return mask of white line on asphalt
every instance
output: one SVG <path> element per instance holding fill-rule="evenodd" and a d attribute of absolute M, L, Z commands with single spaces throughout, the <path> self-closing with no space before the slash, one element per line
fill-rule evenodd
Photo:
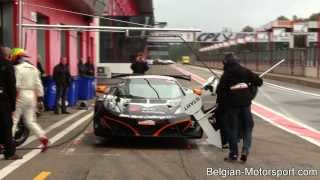
<path fill-rule="evenodd" d="M 319 98 L 320 98 L 320 94 L 304 91 L 291 88 L 288 88 L 283 86 L 277 85 L 272 83 L 264 82 L 264 84 L 271 86 L 274 88 L 278 88 L 279 89 L 293 92 L 302 94 L 312 96 Z M 193 66 L 190 65 L 189 67 L 195 69 L 201 70 L 205 70 L 209 72 L 209 70 L 205 68 L 201 67 Z M 222 71 L 217 70 L 213 70 L 214 72 L 218 74 L 222 74 Z"/>
<path fill-rule="evenodd" d="M 262 96 L 264 97 L 272 103 L 274 103 L 268 106 L 273 107 L 277 107 L 280 112 L 288 117 L 292 118 L 294 117 L 290 114 L 292 113 L 290 113 L 282 107 L 280 103 L 278 103 L 278 101 L 267 93 L 266 94 L 265 89 L 261 89 L 259 90 L 259 94 L 260 98 Z"/>
<path fill-rule="evenodd" d="M 50 126 L 45 130 L 46 133 L 50 133 L 53 130 L 61 126 L 70 121 L 77 116 L 87 111 L 85 110 L 81 110 L 77 112 L 76 113 L 66 117 L 58 122 L 57 122 Z M 28 144 L 37 139 L 38 138 L 34 135 L 30 137 L 29 137 L 26 142 L 21 145 L 22 146 L 28 145 Z"/>
<path fill-rule="evenodd" d="M 23 159 L 15 161 L 0 170 L 0 179 L 3 179 L 15 170 L 20 167 L 24 164 L 26 163 L 37 155 L 41 153 L 41 151 L 40 149 L 36 149 L 31 151 L 25 155 L 24 155 Z M 93 112 L 91 112 L 91 113 L 78 120 L 67 128 L 63 130 L 58 134 L 52 138 L 50 142 L 53 143 L 57 142 L 59 140 L 72 131 L 83 123 L 85 122 L 93 116 Z"/>
<path fill-rule="evenodd" d="M 305 91 L 299 90 L 294 89 L 285 87 L 278 85 L 266 82 L 263 83 L 266 84 L 275 88 L 276 88 L 289 91 L 302 94 L 307 95 L 314 96 L 318 98 L 320 98 L 320 94 L 313 93 Z"/>
<path fill-rule="evenodd" d="M 60 120 L 60 121 L 53 124 L 46 129 L 45 128 L 45 132 L 48 134 L 49 133 L 53 130 L 59 127 L 72 120 L 77 116 L 85 112 L 87 112 L 87 110 L 81 110 L 77 112 L 76 113 L 66 117 Z M 23 147 L 38 139 L 35 135 L 33 135 L 27 139 L 26 142 L 25 142 L 19 147 Z M 3 158 L 3 155 L 0 155 L 0 158 Z"/>

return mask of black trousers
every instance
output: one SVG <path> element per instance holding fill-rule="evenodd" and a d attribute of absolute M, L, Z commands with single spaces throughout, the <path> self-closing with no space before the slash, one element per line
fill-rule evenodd
<path fill-rule="evenodd" d="M 218 125 L 220 129 L 220 132 L 222 145 L 224 145 L 228 144 L 228 140 L 226 130 L 227 123 L 228 119 L 227 119 L 228 117 L 226 113 L 225 115 L 226 111 L 225 112 L 221 110 L 217 110 L 216 115 L 216 120 Z"/>
<path fill-rule="evenodd" d="M 229 157 L 231 158 L 239 155 L 238 149 L 238 145 L 239 139 L 243 139 L 243 142 L 242 153 L 247 154 L 249 154 L 252 142 L 252 132 L 254 125 L 251 112 L 251 108 L 252 107 L 248 106 L 247 107 L 229 108 L 227 112 L 226 131 L 227 137 L 229 144 Z"/>
<path fill-rule="evenodd" d="M 59 108 L 59 101 L 61 98 L 61 108 L 62 112 L 66 112 L 66 104 L 67 92 L 68 87 L 66 86 L 57 86 L 57 87 L 56 91 L 57 89 L 56 100 L 55 111 L 58 112 Z"/>
<path fill-rule="evenodd" d="M 11 156 L 14 155 L 16 150 L 13 138 L 12 131 L 13 122 L 11 113 L 8 111 L 6 111 L 0 110 L 0 145 L 1 143 L 4 147 L 4 155 L 6 158 Z"/>

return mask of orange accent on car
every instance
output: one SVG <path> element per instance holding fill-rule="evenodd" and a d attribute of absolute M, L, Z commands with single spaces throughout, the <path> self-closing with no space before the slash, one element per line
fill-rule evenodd
<path fill-rule="evenodd" d="M 156 137 L 160 136 L 161 133 L 166 129 L 170 127 L 174 126 L 178 124 L 188 123 L 192 123 L 190 119 L 185 119 L 187 120 L 182 120 L 174 123 L 168 124 L 157 131 L 152 135 L 154 136 L 158 136 Z"/>
<path fill-rule="evenodd" d="M 119 120 L 117 120 L 113 118 L 106 116 L 102 117 L 105 118 L 105 119 L 113 121 L 118 123 L 130 129 L 135 135 L 136 136 L 140 136 L 139 132 L 134 128 L 130 125 Z"/>
<path fill-rule="evenodd" d="M 97 85 L 96 92 L 101 93 L 106 93 L 106 92 L 108 88 L 108 86 L 106 85 Z"/>
<path fill-rule="evenodd" d="M 202 94 L 202 89 L 200 88 L 194 88 L 193 91 L 193 93 L 199 96 L 203 95 Z"/>

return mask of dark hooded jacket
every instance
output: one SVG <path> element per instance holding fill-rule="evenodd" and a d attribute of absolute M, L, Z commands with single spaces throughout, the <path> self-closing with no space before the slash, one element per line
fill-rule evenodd
<path fill-rule="evenodd" d="M 0 110 L 3 111 L 15 112 L 16 102 L 16 81 L 14 68 L 12 64 L 8 61 L 3 58 L 0 57 Z"/>
<path fill-rule="evenodd" d="M 143 61 L 136 61 L 131 64 L 131 69 L 132 69 L 134 74 L 145 74 L 145 72 L 149 70 L 149 68 L 147 62 Z"/>
<path fill-rule="evenodd" d="M 263 85 L 263 80 L 259 76 L 248 69 L 240 65 L 238 59 L 232 55 L 225 57 L 224 64 L 224 72 L 221 78 L 216 92 L 217 94 L 217 101 L 220 110 L 231 107 L 241 107 L 250 106 L 253 98 L 253 93 L 252 95 L 251 87 L 255 87 Z M 245 83 L 249 85 L 249 88 L 234 90 L 229 89 L 235 85 L 240 83 Z"/>
<path fill-rule="evenodd" d="M 69 67 L 68 65 L 64 65 L 61 63 L 57 65 L 54 68 L 53 76 L 53 80 L 54 80 L 57 86 L 62 87 L 67 87 L 71 84 L 72 80 L 69 69 Z"/>

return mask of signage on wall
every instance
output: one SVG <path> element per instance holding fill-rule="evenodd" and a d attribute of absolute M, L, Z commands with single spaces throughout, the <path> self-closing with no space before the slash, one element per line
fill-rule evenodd
<path fill-rule="evenodd" d="M 231 39 L 232 39 L 233 34 L 231 33 L 203 33 L 197 36 L 197 41 L 204 42 L 220 42 L 227 41 Z"/>
<path fill-rule="evenodd" d="M 269 41 L 269 37 L 268 32 L 258 32 L 257 35 L 257 42 L 268 42 Z"/>
<path fill-rule="evenodd" d="M 311 42 L 318 42 L 318 33 L 308 33 L 308 41 Z"/>
<path fill-rule="evenodd" d="M 230 41 L 236 39 L 244 39 L 247 37 L 252 37 L 249 39 L 255 38 L 255 33 L 246 33 L 242 32 L 238 33 L 228 32 L 222 32 L 218 33 L 202 33 L 197 36 L 197 41 L 202 42 L 221 42 Z"/>
<path fill-rule="evenodd" d="M 299 24 L 294 24 L 293 29 L 294 29 L 294 33 L 307 33 L 308 31 L 308 24 L 306 23 L 297 23 Z"/>
<path fill-rule="evenodd" d="M 186 41 L 187 42 L 194 42 L 195 40 L 195 36 L 196 36 L 194 32 L 177 32 L 169 31 L 165 32 L 161 31 L 155 31 L 150 33 L 150 38 L 149 36 L 147 42 L 155 42 L 172 43 L 177 43 Z"/>
<path fill-rule="evenodd" d="M 286 29 L 282 28 L 278 28 L 280 29 L 274 29 L 273 32 L 273 42 L 290 42 L 290 34 L 286 32 Z"/>

